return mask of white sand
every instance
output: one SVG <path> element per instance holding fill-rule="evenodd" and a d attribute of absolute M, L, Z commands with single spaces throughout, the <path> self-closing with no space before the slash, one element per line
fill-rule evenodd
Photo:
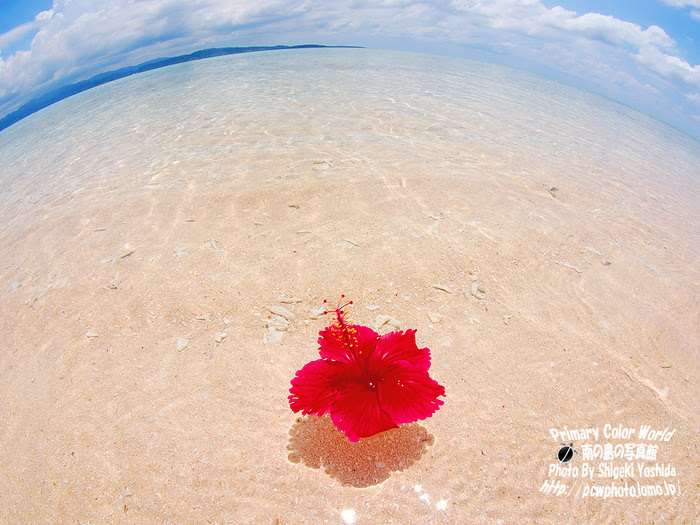
<path fill-rule="evenodd" d="M 70 98 L 0 132 L 0 522 L 187 523 L 355 523 L 630 522 L 691 522 L 698 504 L 699 294 L 699 143 L 630 109 L 572 88 L 508 70 L 453 59 L 360 50 L 317 50 L 244 55 L 186 64 L 125 79 Z M 326 429 L 298 422 L 285 400 L 294 371 L 318 356 L 316 338 L 328 319 L 310 317 L 325 299 L 335 303 L 342 293 L 353 299 L 352 322 L 374 326 L 377 316 L 391 316 L 433 351 L 431 375 L 447 388 L 445 406 L 433 417 L 401 431 L 426 447 L 422 456 L 395 435 L 377 437 L 358 454 L 358 479 L 347 473 L 347 460 L 357 452 L 343 448 Z M 586 480 L 548 474 L 561 445 L 548 430 L 599 427 L 676 429 L 670 441 L 658 443 L 657 461 L 632 461 L 673 466 L 676 476 Z M 584 486 L 665 484 L 682 494 L 634 498 L 583 498 Z M 397 470 L 383 482 L 362 489 L 341 484 L 370 478 L 368 455 L 381 452 Z M 639 439 L 604 439 L 578 441 L 571 465 L 583 467 L 583 444 L 639 443 Z M 268 310 L 284 296 L 302 300 L 284 304 L 296 317 L 288 326 Z M 311 452 L 345 463 L 325 471 L 303 465 Z M 573 490 L 567 497 L 543 494 L 542 484 L 559 480 Z M 303 450 L 290 451 L 290 433 L 304 432 Z M 486 292 L 481 299 L 471 294 L 474 283 Z"/>

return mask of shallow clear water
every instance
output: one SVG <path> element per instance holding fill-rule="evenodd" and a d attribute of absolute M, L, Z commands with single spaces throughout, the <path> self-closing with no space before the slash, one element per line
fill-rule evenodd
<path fill-rule="evenodd" d="M 679 471 L 671 481 L 691 495 L 700 481 L 693 459 L 698 452 L 698 229 L 700 144 L 688 136 L 612 101 L 528 74 L 465 60 L 385 51 L 324 49 L 238 55 L 182 64 L 120 80 L 62 101 L 0 132 L 0 338 L 0 470 L 7 472 L 0 521 L 41 521 L 59 514 L 67 520 L 113 521 L 343 522 L 353 509 L 358 523 L 536 521 L 555 522 L 692 519 L 684 497 L 582 498 L 580 477 L 570 498 L 543 494 L 544 481 L 573 481 L 548 474 L 560 446 L 548 429 L 649 425 L 678 429 L 670 442 L 661 442 L 658 459 Z M 336 470 L 366 452 L 330 447 L 331 474 L 301 464 L 289 436 L 303 429 L 287 406 L 287 391 L 293 372 L 317 356 L 316 339 L 326 320 L 312 315 L 325 298 L 334 303 L 343 292 L 355 301 L 352 321 L 372 326 L 417 328 L 419 344 L 432 348 L 432 375 L 448 389 L 445 406 L 415 431 L 435 436 L 421 458 L 380 484 L 360 490 Z M 285 306 L 296 316 L 284 323 L 269 311 L 284 296 L 301 299 Z M 412 454 L 399 446 L 397 465 Z"/>

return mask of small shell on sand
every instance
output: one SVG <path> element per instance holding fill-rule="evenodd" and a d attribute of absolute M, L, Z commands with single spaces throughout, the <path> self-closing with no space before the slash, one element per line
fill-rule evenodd
<path fill-rule="evenodd" d="M 379 314 L 375 320 L 375 328 L 378 330 L 385 326 L 392 327 L 398 330 L 402 329 L 401 328 L 401 323 L 395 318 L 391 316 L 387 315 Z"/>
<path fill-rule="evenodd" d="M 554 262 L 559 265 L 566 268 L 571 269 L 578 273 L 582 273 L 584 271 L 583 270 L 579 268 L 564 261 L 559 261 L 555 260 Z"/>
<path fill-rule="evenodd" d="M 556 198 L 556 195 L 558 191 L 558 187 L 554 185 L 550 184 L 543 184 L 543 186 L 545 186 L 552 196 Z"/>
<path fill-rule="evenodd" d="M 310 318 L 314 320 L 317 319 L 323 315 L 326 311 L 325 309 L 321 308 L 315 308 L 310 311 Z"/>
<path fill-rule="evenodd" d="M 476 282 L 473 282 L 471 286 L 471 290 L 470 291 L 472 296 L 476 297 L 478 299 L 484 299 L 486 294 L 487 288 L 483 285 L 481 285 Z"/>
<path fill-rule="evenodd" d="M 289 322 L 293 322 L 295 319 L 295 315 L 290 311 L 286 308 L 282 306 L 272 306 L 267 309 L 273 314 L 282 317 Z"/>
<path fill-rule="evenodd" d="M 278 297 L 277 301 L 284 304 L 290 304 L 302 302 L 302 298 L 293 297 L 282 296 Z"/>
<path fill-rule="evenodd" d="M 443 318 L 443 315 L 439 313 L 431 311 L 428 311 L 427 314 L 428 317 L 431 322 L 434 323 L 440 322 Z"/>
<path fill-rule="evenodd" d="M 189 343 L 189 339 L 184 337 L 178 337 L 176 341 L 176 347 L 178 352 L 182 351 L 183 350 L 187 347 Z"/>

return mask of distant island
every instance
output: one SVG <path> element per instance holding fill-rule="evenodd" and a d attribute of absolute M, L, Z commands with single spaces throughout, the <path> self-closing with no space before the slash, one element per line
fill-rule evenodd
<path fill-rule="evenodd" d="M 24 104 L 14 111 L 0 119 L 0 131 L 30 115 L 52 104 L 76 94 L 109 82 L 132 75 L 180 63 L 226 55 L 265 51 L 299 49 L 328 48 L 360 48 L 360 46 L 330 46 L 311 44 L 288 46 L 281 45 L 271 46 L 237 47 L 213 48 L 197 51 L 190 54 L 151 60 L 135 66 L 129 66 L 96 75 L 86 80 L 60 87 L 53 90 Z"/>

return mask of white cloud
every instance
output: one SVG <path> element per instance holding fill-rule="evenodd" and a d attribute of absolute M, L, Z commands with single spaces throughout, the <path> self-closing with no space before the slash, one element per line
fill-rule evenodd
<path fill-rule="evenodd" d="M 34 20 L 16 27 L 0 35 L 0 55 L 2 50 L 13 44 L 30 32 L 37 29 L 38 25 Z"/>
<path fill-rule="evenodd" d="M 574 34 L 615 45 L 622 44 L 629 44 L 635 46 L 643 46 L 648 45 L 666 48 L 673 47 L 674 42 L 660 27 L 653 25 L 645 30 L 635 24 L 617 19 L 611 16 L 594 13 L 588 13 L 581 16 L 569 18 L 563 21 L 562 28 Z"/>
<path fill-rule="evenodd" d="M 663 53 L 658 49 L 652 46 L 643 46 L 635 56 L 638 61 L 657 73 L 664 77 L 675 78 L 692 87 L 700 88 L 700 65 L 694 67 L 684 60 L 676 56 Z"/>
<path fill-rule="evenodd" d="M 598 13 L 588 13 L 578 16 L 575 12 L 556 6 L 550 9 L 545 8 L 538 0 L 494 0 L 478 2 L 454 2 L 458 5 L 462 4 L 461 8 L 466 15 L 477 14 L 487 19 L 489 27 L 508 30 L 530 36 L 549 37 L 579 37 L 603 42 L 613 45 L 627 44 L 635 46 L 654 45 L 666 48 L 674 46 L 675 42 L 658 26 L 653 25 L 645 30 L 636 24 Z M 553 36 L 552 31 L 558 34 Z"/>
<path fill-rule="evenodd" d="M 569 49 L 585 61 L 587 52 L 608 61 L 625 58 L 632 58 L 651 72 L 669 79 L 679 80 L 693 87 L 700 87 L 700 81 L 697 76 L 698 66 L 692 66 L 677 55 L 676 42 L 660 27 L 652 25 L 645 29 L 636 24 L 598 13 L 588 13 L 580 15 L 557 6 L 547 10 L 539 0 L 500 0 L 466 1 L 458 0 L 450 4 L 462 17 L 445 18 L 443 29 L 451 33 L 454 39 L 464 38 L 467 45 L 470 37 L 478 38 L 473 29 L 486 28 L 518 34 L 524 37 L 537 38 L 544 42 L 555 41 L 562 47 L 561 56 Z M 590 43 L 599 42 L 610 46 L 605 49 L 597 49 Z M 552 61 L 558 61 L 557 52 L 547 58 Z M 464 30 L 472 25 L 472 31 Z M 527 42 L 519 42 L 526 47 Z"/>
<path fill-rule="evenodd" d="M 19 41 L 26 35 L 32 32 L 36 32 L 50 18 L 53 13 L 52 10 L 41 12 L 35 17 L 35 20 L 19 25 L 0 35 L 0 54 L 2 54 L 2 50 L 15 44 Z"/>
<path fill-rule="evenodd" d="M 661 0 L 666 4 L 670 6 L 679 8 L 692 7 L 700 8 L 700 0 Z"/>
<path fill-rule="evenodd" d="M 689 13 L 690 17 L 696 20 L 700 21 L 700 4 L 700 0 L 661 0 L 666 4 L 672 7 L 683 9 L 689 7 L 691 8 Z"/>
<path fill-rule="evenodd" d="M 197 43 L 205 43 L 218 35 L 231 33 L 257 24 L 272 25 L 279 20 L 296 17 L 296 10 L 283 0 L 258 0 L 254 2 L 242 0 L 153 0 L 136 2 L 129 0 L 55 0 L 52 10 L 38 15 L 36 20 L 0 36 L 0 42 L 10 43 L 32 30 L 38 29 L 29 50 L 20 51 L 8 57 L 0 57 L 0 107 L 9 99 L 17 104 L 21 95 L 30 92 L 36 93 L 53 81 L 62 79 L 67 82 L 75 81 L 98 72 L 156 57 L 171 50 L 189 46 L 200 47 Z"/>

